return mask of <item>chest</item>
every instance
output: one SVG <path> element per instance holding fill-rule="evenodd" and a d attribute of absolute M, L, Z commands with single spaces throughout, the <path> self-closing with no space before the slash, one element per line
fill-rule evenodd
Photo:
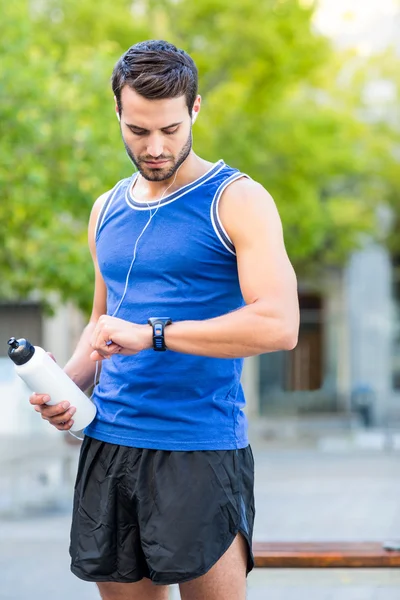
<path fill-rule="evenodd" d="M 132 279 L 147 281 L 161 272 L 178 280 L 196 278 L 219 280 L 225 280 L 236 276 L 236 258 L 221 245 L 212 224 L 209 211 L 191 205 L 179 206 L 167 205 L 157 211 L 133 210 L 128 206 L 121 205 L 114 210 L 105 223 L 97 241 L 97 253 L 100 269 L 106 282 L 123 281 L 132 264 Z"/>

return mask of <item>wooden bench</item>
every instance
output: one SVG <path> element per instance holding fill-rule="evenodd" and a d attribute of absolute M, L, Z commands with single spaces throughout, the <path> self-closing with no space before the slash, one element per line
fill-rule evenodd
<path fill-rule="evenodd" d="M 385 550 L 381 542 L 294 542 L 254 542 L 253 549 L 255 560 L 255 566 L 261 568 L 395 568 L 400 568 L 400 551 Z"/>

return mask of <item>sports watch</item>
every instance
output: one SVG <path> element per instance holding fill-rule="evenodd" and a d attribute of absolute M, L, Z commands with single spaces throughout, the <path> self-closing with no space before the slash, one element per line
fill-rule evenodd
<path fill-rule="evenodd" d="M 167 317 L 153 317 L 148 319 L 148 324 L 152 326 L 153 332 L 153 349 L 156 351 L 164 351 L 167 349 L 165 343 L 164 335 L 164 331 L 166 326 L 172 323 L 171 318 Z"/>

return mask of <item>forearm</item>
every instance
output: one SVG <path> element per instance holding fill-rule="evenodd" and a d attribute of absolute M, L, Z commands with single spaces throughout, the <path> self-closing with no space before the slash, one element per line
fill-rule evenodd
<path fill-rule="evenodd" d="M 73 354 L 67 364 L 65 365 L 64 370 L 71 379 L 84 391 L 88 389 L 94 382 L 94 378 L 96 370 L 96 363 L 89 357 L 93 350 L 90 342 L 92 334 L 97 323 L 91 322 L 84 329 L 79 341 Z"/>
<path fill-rule="evenodd" d="M 246 306 L 234 312 L 213 319 L 201 321 L 188 321 L 176 322 L 165 328 L 165 338 L 167 348 L 177 352 L 223 358 L 244 357 L 281 350 L 290 350 L 296 346 L 298 331 L 298 312 L 297 307 L 285 312 L 268 307 L 267 303 L 260 301 Z"/>
<path fill-rule="evenodd" d="M 212 319 L 200 321 L 177 321 L 165 327 L 165 341 L 168 349 L 176 352 L 220 358 L 244 357 L 281 350 L 291 350 L 296 346 L 299 323 L 299 312 L 296 297 L 280 306 L 262 300 L 258 300 L 234 312 Z M 147 325 L 130 322 L 106 315 L 101 315 L 97 323 L 91 341 L 91 360 L 99 360 L 110 358 L 113 354 L 132 355 L 152 347 L 152 329 Z"/>

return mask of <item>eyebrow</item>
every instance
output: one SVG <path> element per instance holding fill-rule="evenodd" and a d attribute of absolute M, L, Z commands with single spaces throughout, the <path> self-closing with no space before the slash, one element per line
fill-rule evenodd
<path fill-rule="evenodd" d="M 136 125 L 127 123 L 125 121 L 125 125 L 129 127 L 131 129 L 135 129 L 139 130 L 143 132 L 147 132 L 150 131 L 146 129 Z M 171 129 L 171 128 L 179 126 L 183 121 L 179 122 L 177 122 L 161 128 L 159 129 L 164 130 Z"/>

